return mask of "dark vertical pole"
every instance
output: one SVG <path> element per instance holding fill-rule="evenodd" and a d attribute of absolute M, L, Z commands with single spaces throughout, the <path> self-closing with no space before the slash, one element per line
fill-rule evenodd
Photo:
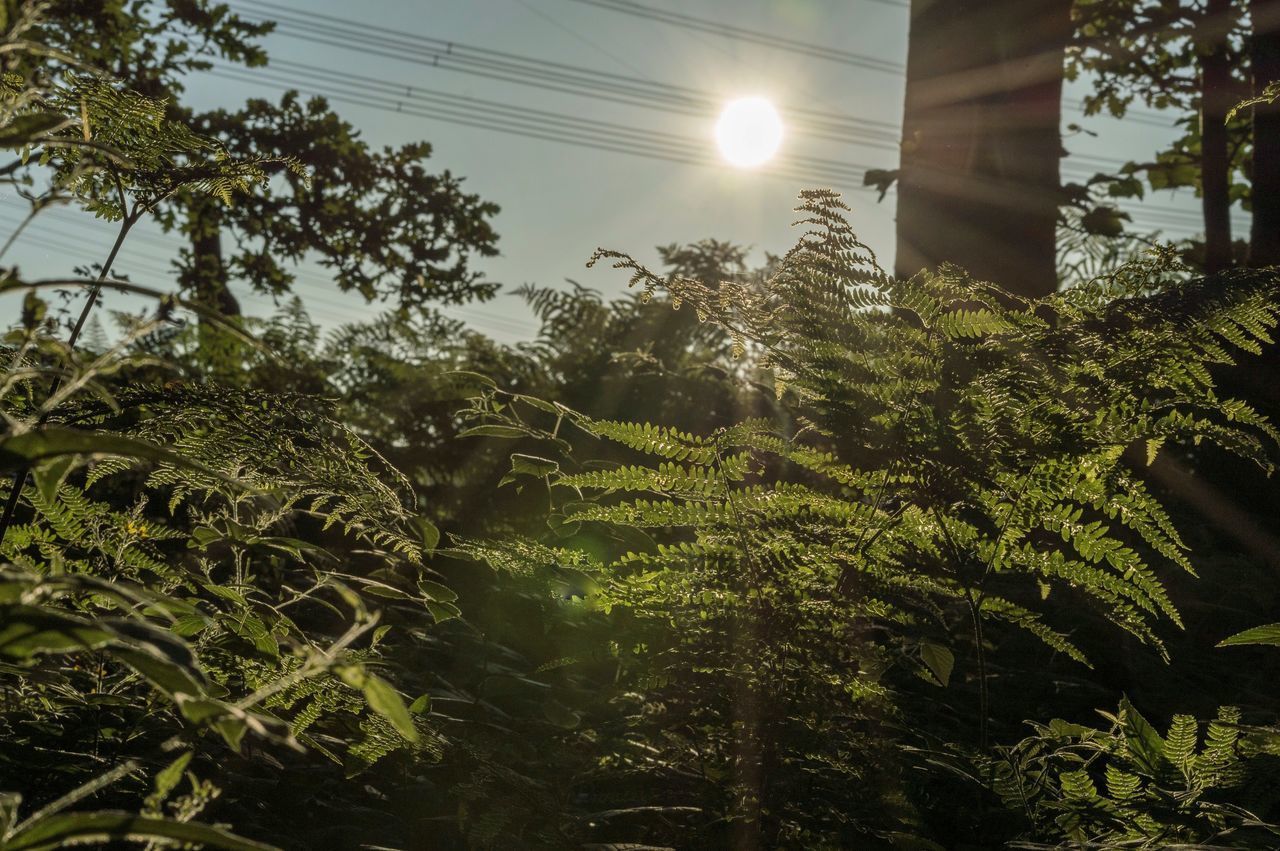
<path fill-rule="evenodd" d="M 1232 266 L 1232 242 L 1230 216 L 1230 160 L 1226 116 L 1232 105 L 1231 71 L 1227 40 L 1232 18 L 1232 0 L 1208 0 L 1205 17 L 1200 23 L 1196 46 L 1200 65 L 1201 196 L 1205 235 L 1205 272 L 1214 273 Z"/>
<path fill-rule="evenodd" d="M 1252 201 L 1252 221 L 1248 262 L 1254 267 L 1280 265 L 1280 103 L 1258 105 L 1253 108 Z M 1250 51 L 1253 95 L 1259 96 L 1268 84 L 1280 80 L 1280 0 L 1251 0 L 1252 32 Z"/>
<path fill-rule="evenodd" d="M 1040 296 L 1056 290 L 1056 228 L 1060 198 L 1061 110 L 1065 50 L 1072 33 L 1071 0 L 912 0 L 897 219 L 897 274 L 904 276 L 951 261 L 1022 296 Z"/>

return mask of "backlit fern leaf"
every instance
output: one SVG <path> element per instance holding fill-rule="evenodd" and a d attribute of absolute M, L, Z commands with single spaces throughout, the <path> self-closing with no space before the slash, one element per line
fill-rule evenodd
<path fill-rule="evenodd" d="M 412 515 L 408 508 L 409 484 L 357 436 L 300 399 L 290 399 L 204 385 L 185 385 L 164 387 L 135 387 L 117 398 L 121 406 L 144 406 L 153 413 L 130 428 L 128 433 L 174 449 L 178 453 L 253 490 L 274 494 L 279 501 L 276 511 L 302 510 L 322 515 L 324 526 L 340 525 L 344 532 L 416 560 L 421 548 L 408 527 Z M 149 486 L 170 489 L 170 511 L 186 502 L 218 495 L 230 499 L 228 480 L 197 471 L 160 463 L 148 476 Z M 87 406 L 80 415 L 103 418 L 108 424 L 113 413 L 103 406 Z M 107 468 L 113 473 L 122 469 L 118 461 Z"/>
<path fill-rule="evenodd" d="M 1089 664 L 1075 636 L 1082 602 L 1163 655 L 1160 627 L 1182 623 L 1164 578 L 1167 570 L 1193 571 L 1187 546 L 1129 451 L 1145 445 L 1149 457 L 1208 443 L 1269 469 L 1277 431 L 1253 406 L 1218 396 L 1213 367 L 1267 343 L 1280 313 L 1280 279 L 1260 269 L 1195 280 L 1167 250 L 1128 264 L 1111 276 L 1035 301 L 1017 298 L 950 266 L 900 279 L 889 276 L 843 218 L 848 208 L 831 192 L 806 192 L 799 207 L 804 233 L 767 279 L 749 284 L 657 275 L 623 253 L 599 250 L 592 259 L 626 271 L 631 285 L 689 306 L 737 340 L 771 373 L 786 417 L 753 419 L 703 435 L 599 420 L 557 408 L 555 439 L 574 446 L 563 424 L 626 448 L 605 467 L 568 454 L 546 469 L 556 516 L 551 543 L 464 544 L 506 571 L 577 563 L 599 580 L 601 605 L 622 610 L 648 631 L 635 654 L 639 690 L 663 713 L 719 707 L 720 718 L 689 720 L 691 730 L 722 732 L 735 695 L 757 695 L 781 730 L 810 729 L 814 705 L 864 721 L 879 710 L 893 672 L 933 661 L 930 682 L 946 681 L 939 671 L 981 668 L 988 649 L 1019 629 L 1075 662 Z M 1148 816 L 1128 810 L 1151 789 L 1146 775 L 1124 764 L 1108 780 L 1077 762 L 1042 782 L 1028 777 L 1023 798 L 1050 797 L 1044 822 L 1083 840 L 1102 822 L 1125 824 L 1107 837 L 1128 841 L 1153 828 Z M 522 400 L 493 389 L 474 409 L 495 425 L 537 436 Z M 704 748 L 674 734 L 663 758 L 702 773 L 687 754 Z M 840 784 L 851 777 L 798 757 L 794 770 Z M 1178 722 L 1175 755 L 1185 750 L 1186 722 Z M 831 732 L 853 752 L 872 746 Z M 714 745 L 726 762 L 734 751 L 727 738 Z"/>
<path fill-rule="evenodd" d="M 1166 734 L 1162 737 L 1126 702 L 1118 714 L 1102 713 L 1115 722 L 1110 729 L 1093 729 L 1060 721 L 1035 726 L 1035 733 L 983 768 L 993 776 L 993 789 L 1028 817 L 1029 832 L 1022 840 L 1050 842 L 1027 847 L 1065 848 L 1060 831 L 1068 824 L 1070 840 L 1088 847 L 1213 847 L 1227 835 L 1233 848 L 1267 849 L 1273 847 L 1277 829 L 1243 807 L 1214 794 L 1214 789 L 1239 791 L 1266 778 L 1272 767 L 1258 747 L 1265 737 L 1246 747 L 1239 726 L 1240 712 L 1232 707 L 1220 708 L 1218 719 L 1210 723 L 1203 744 L 1198 743 L 1200 726 L 1192 716 L 1175 715 Z"/>

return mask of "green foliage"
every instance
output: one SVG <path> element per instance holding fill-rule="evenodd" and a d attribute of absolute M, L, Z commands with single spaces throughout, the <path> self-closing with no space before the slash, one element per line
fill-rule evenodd
<path fill-rule="evenodd" d="M 272 847 L 245 839 L 219 828 L 183 820 L 157 817 L 153 812 L 139 815 L 127 812 L 107 811 L 66 813 L 62 811 L 139 769 L 139 764 L 130 761 L 80 786 L 19 821 L 18 811 L 23 799 L 20 795 L 9 794 L 0 800 L 0 848 L 28 851 L 37 851 L 91 843 L 130 842 L 157 844 L 181 843 L 231 851 L 267 851 Z M 167 797 L 180 780 L 182 770 L 191 758 L 187 752 L 157 776 L 155 799 L 157 803 Z"/>
<path fill-rule="evenodd" d="M 703 435 L 658 426 L 600 419 L 489 388 L 473 401 L 472 415 L 494 434 L 542 435 L 553 458 L 513 462 L 513 474 L 545 479 L 553 497 L 550 544 L 474 543 L 464 549 L 499 569 L 528 575 L 553 565 L 584 568 L 600 586 L 588 599 L 626 625 L 627 642 L 617 648 L 622 681 L 611 712 L 628 718 L 627 734 L 603 739 L 606 762 L 625 775 L 635 740 L 658 748 L 651 769 L 667 777 L 663 801 L 681 800 L 705 821 L 728 819 L 730 836 L 759 835 L 767 842 L 847 842 L 923 829 L 905 794 L 885 725 L 900 712 L 893 698 L 919 680 L 941 685 L 967 679 L 981 696 L 978 725 L 985 731 L 987 644 L 1013 626 L 1079 663 L 1090 661 L 1067 620 L 1083 604 L 1163 654 L 1159 622 L 1182 623 L 1163 575 L 1192 569 L 1186 544 L 1141 474 L 1166 445 L 1214 444 L 1270 471 L 1275 429 L 1244 401 L 1218 397 L 1210 368 L 1266 343 L 1277 318 L 1276 279 L 1250 272 L 1208 281 L 1189 279 L 1168 251 L 1036 303 L 1014 299 L 951 268 L 901 281 L 887 276 L 845 223 L 837 197 L 816 191 L 803 195 L 801 241 L 762 283 L 657 276 L 622 254 L 599 252 L 649 293 L 663 291 L 768 363 L 787 420 L 752 419 Z M 566 427 L 629 450 L 632 460 L 584 463 L 556 448 L 577 440 Z M 797 800 L 842 800 L 838 813 L 782 805 Z"/>
<path fill-rule="evenodd" d="M 148 354 L 146 341 L 163 329 L 180 302 L 164 297 L 153 316 L 132 320 L 117 343 L 85 356 L 59 339 L 59 326 L 31 285 L 8 268 L 4 286 L 28 294 L 23 324 L 8 331 L 0 361 L 0 393 L 5 421 L 0 450 L 8 506 L 0 525 L 0 682 L 4 692 L 0 781 L 10 793 L 0 846 L 17 849 L 115 841 L 249 849 L 268 847 L 192 820 L 220 797 L 239 806 L 252 798 L 259 754 L 297 762 L 301 773 L 352 777 L 395 755 L 440 755 L 440 736 L 381 671 L 386 632 L 407 617 L 431 615 L 452 593 L 423 564 L 423 551 L 440 537 L 430 521 L 418 515 L 409 485 L 362 440 L 311 399 L 204 383 L 148 383 L 139 377 L 164 365 Z M 50 170 L 53 187 L 102 217 L 122 220 L 119 242 L 139 218 L 176 192 L 210 193 L 225 202 L 263 179 L 263 158 L 234 159 L 165 114 L 163 103 L 127 92 L 102 79 L 64 74 L 65 83 L 9 91 L 9 104 L 32 103 L 67 114 L 60 126 L 26 124 L 12 139 Z M 121 809 L 62 812 L 92 794 L 112 796 Z M 80 328 L 103 281 L 60 281 L 90 290 Z M 23 821 L 15 813 L 22 797 L 46 804 Z M 137 784 L 147 774 L 155 778 L 149 796 Z M 275 835 L 281 826 L 267 821 L 255 831 Z M 191 789 L 173 798 L 184 778 Z M 23 112 L 10 109 L 10 129 Z"/>
<path fill-rule="evenodd" d="M 167 103 L 123 89 L 113 80 L 93 76 L 70 74 L 63 85 L 55 86 L 35 106 L 70 119 L 59 133 L 46 132 L 39 137 L 44 160 L 53 166 L 54 181 L 97 215 L 116 222 L 130 216 L 126 195 L 141 209 L 150 210 L 180 190 L 212 196 L 229 205 L 234 195 L 266 182 L 264 166 L 279 160 L 261 155 L 235 159 L 217 143 L 166 117 Z M 298 163 L 285 159 L 284 163 L 302 174 Z"/>
<path fill-rule="evenodd" d="M 1110 240 L 1124 225 L 1110 200 L 1190 180 L 1178 156 L 1092 182 L 1073 198 L 1073 288 L 1034 302 L 1016 298 L 953 267 L 899 281 L 882 270 L 829 191 L 803 194 L 799 245 L 755 271 L 742 248 L 717 240 L 661 247 L 662 274 L 610 251 L 595 257 L 627 271 L 638 293 L 610 301 L 585 287 L 517 289 L 541 326 L 534 340 L 504 347 L 422 306 L 494 292 L 469 263 L 492 252 L 491 206 L 425 169 L 425 144 L 374 152 L 321 101 L 296 97 L 193 117 L 177 101 L 183 74 L 218 56 L 251 65 L 266 61 L 255 39 L 268 32 L 220 4 L 55 2 L 49 10 L 7 3 L 0 144 L 15 152 L 14 181 L 42 208 L 63 199 L 119 224 L 118 244 L 145 215 L 190 238 L 179 281 L 194 299 L 158 298 L 156 310 L 75 345 L 101 287 L 158 295 L 113 277 L 109 256 L 97 281 L 30 281 L 6 267 L 0 287 L 24 302 L 0 352 L 0 463 L 14 511 L 0 527 L 0 810 L 0 848 L 50 848 L 79 843 L 258 848 L 246 835 L 292 847 L 779 847 L 834 848 L 1275 846 L 1275 691 L 1248 693 L 1209 674 L 1194 700 L 1249 703 L 1204 726 L 1175 706 L 1163 735 L 1125 700 L 1104 730 L 1056 720 L 1007 748 L 1009 721 L 1114 701 L 1134 659 L 1157 662 L 1202 636 L 1176 630 L 1220 615 L 1191 584 L 1222 561 L 1160 483 L 1165 464 L 1231 458 L 1271 473 L 1276 430 L 1251 404 L 1224 391 L 1221 375 L 1268 344 L 1280 311 L 1277 277 L 1259 270 L 1198 279 L 1170 251 Z M 231 279 L 279 294 L 307 256 L 367 297 L 395 296 L 400 310 L 323 335 L 296 299 L 270 319 L 229 322 Z M 69 339 L 47 294 L 57 286 L 91 293 Z M 1222 644 L 1274 643 L 1274 624 L 1231 636 Z M 249 236 L 224 258 L 217 237 L 228 226 Z"/>
<path fill-rule="evenodd" d="M 1280 624 L 1273 623 L 1252 628 L 1233 635 L 1218 643 L 1219 647 L 1255 644 L 1280 645 Z"/>
<path fill-rule="evenodd" d="M 1179 135 L 1147 158 L 1128 161 L 1112 172 L 1102 173 L 1067 187 L 1078 206 L 1083 195 L 1096 203 L 1098 233 L 1124 234 L 1124 215 L 1113 207 L 1116 198 L 1144 198 L 1145 188 L 1155 191 L 1185 189 L 1203 195 L 1204 146 L 1202 136 L 1206 121 L 1219 122 L 1225 117 L 1228 146 L 1219 153 L 1223 159 L 1225 204 L 1250 207 L 1253 190 L 1251 157 L 1253 136 L 1245 107 L 1266 101 L 1266 94 L 1229 107 L 1249 91 L 1248 54 L 1254 35 L 1265 37 L 1268 12 L 1250 13 L 1250 4 L 1230 3 L 1219 5 L 1169 0 L 1088 0 L 1073 5 L 1076 39 L 1067 52 L 1067 80 L 1088 80 L 1090 88 L 1083 97 L 1084 115 L 1123 118 L 1137 105 L 1172 113 Z M 1225 77 L 1206 84 L 1205 69 L 1216 60 Z M 1203 258 L 1204 242 L 1187 239 L 1187 256 Z"/>
<path fill-rule="evenodd" d="M 196 126 L 240 157 L 270 156 L 298 163 L 302 167 L 229 209 L 210 208 L 188 193 L 176 200 L 161 218 L 161 223 L 190 237 L 190 246 L 179 256 L 180 281 L 194 293 L 204 289 L 205 263 L 216 262 L 223 274 L 248 283 L 258 291 L 279 294 L 290 290 L 299 261 L 314 260 L 331 273 L 335 286 L 370 299 L 391 300 L 404 316 L 433 302 L 453 303 L 492 298 L 498 287 L 472 266 L 477 259 L 496 255 L 496 235 L 489 221 L 499 207 L 465 190 L 461 179 L 427 171 L 432 146 L 421 142 L 379 149 L 365 142 L 356 128 L 339 117 L 322 98 L 305 99 L 290 91 L 277 103 L 254 98 L 240 110 L 212 112 L 195 117 Z M 211 240 L 227 228 L 241 235 L 234 251 L 214 256 Z"/>
<path fill-rule="evenodd" d="M 1225 706 L 1205 728 L 1190 715 L 1175 715 L 1162 737 L 1126 699 L 1116 713 L 1102 713 L 1110 727 L 1096 729 L 1059 720 L 1034 725 L 1034 734 L 984 763 L 985 778 L 1010 810 L 1025 815 L 1028 829 L 1016 848 L 1131 848 L 1198 847 L 1273 848 L 1280 837 L 1280 826 L 1267 824 L 1254 813 L 1275 806 L 1275 792 L 1270 780 L 1280 766 L 1274 734 L 1243 729 L 1239 710 Z"/>
<path fill-rule="evenodd" d="M 98 440 L 63 445 L 52 461 L 43 461 L 25 495 L 31 518 L 9 528 L 0 550 L 5 562 L 2 652 L 16 662 L 3 674 L 12 695 L 4 716 L 13 736 L 27 737 L 54 721 L 67 745 L 86 737 L 103 744 L 145 718 L 146 736 L 124 738 L 110 748 L 150 759 L 150 750 L 179 740 L 214 759 L 217 749 L 198 732 L 206 728 L 239 753 L 248 737 L 292 749 L 305 745 L 354 773 L 396 750 L 429 745 L 396 689 L 368 669 L 378 655 L 354 645 L 366 642 L 380 618 L 376 609 L 410 609 L 427 614 L 448 589 L 419 590 L 423 522 L 403 507 L 404 499 L 377 477 L 376 456 L 338 423 L 283 400 L 207 387 L 138 387 L 105 403 L 72 401 L 54 415 L 75 420 L 78 433 Z M 378 716 L 389 719 L 395 731 L 379 732 Z M 85 670 L 96 671 L 96 684 L 84 687 Z M 333 678 L 349 688 L 314 687 Z M 37 427 L 22 436 L 43 436 L 53 427 Z M 51 471 L 69 451 L 74 463 Z M 112 436 L 126 422 L 129 438 Z"/>
<path fill-rule="evenodd" d="M 1259 95 L 1242 100 L 1230 109 L 1227 115 L 1228 122 L 1233 119 L 1241 112 L 1255 106 L 1271 104 L 1280 98 L 1280 81 L 1269 81 Z"/>

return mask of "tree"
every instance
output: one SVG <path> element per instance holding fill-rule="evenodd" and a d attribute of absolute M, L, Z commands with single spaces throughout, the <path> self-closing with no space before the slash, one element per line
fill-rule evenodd
<path fill-rule="evenodd" d="M 1194 41 L 1199 64 L 1200 91 L 1201 183 L 1202 209 L 1205 227 L 1205 272 L 1213 273 L 1232 266 L 1232 241 L 1230 215 L 1231 200 L 1229 191 L 1231 163 L 1227 123 L 1228 114 L 1233 104 L 1232 65 L 1228 44 L 1234 16 L 1231 0 L 1207 0 L 1205 13 L 1199 21 Z"/>
<path fill-rule="evenodd" d="M 966 2 L 912 1 L 903 136 L 898 195 L 896 272 L 903 277 L 948 261 L 964 266 L 977 278 L 993 281 L 1020 295 L 1043 295 L 1056 289 L 1054 244 L 1060 194 L 1059 163 L 1061 148 L 1059 125 L 1065 51 L 1071 35 L 1071 0 L 970 0 Z"/>
<path fill-rule="evenodd" d="M 320 98 L 305 100 L 290 91 L 277 103 L 255 98 L 238 111 L 216 111 L 192 117 L 197 127 L 235 153 L 258 151 L 298 160 L 306 174 L 284 173 L 271 190 L 231 209 L 180 198 L 172 205 L 167 223 L 187 235 L 191 244 L 180 257 L 180 280 L 205 303 L 239 312 L 226 293 L 229 277 L 245 281 L 259 291 L 274 294 L 288 292 L 294 279 L 290 268 L 310 255 L 333 272 L 336 285 L 369 299 L 388 298 L 404 310 L 435 301 L 453 303 L 492 296 L 497 288 L 471 266 L 472 258 L 496 255 L 496 235 L 488 221 L 498 207 L 462 190 L 462 181 L 448 173 L 430 174 L 424 166 L 432 147 L 422 142 L 374 150 Z M 234 249 L 225 252 L 222 234 L 231 234 Z"/>
<path fill-rule="evenodd" d="M 1252 165 L 1252 221 L 1248 262 L 1253 266 L 1280 265 L 1280 104 L 1273 100 L 1255 103 L 1252 108 L 1253 140 Z M 1276 0 L 1253 0 L 1250 4 L 1253 32 L 1249 43 L 1253 98 L 1262 98 L 1268 85 L 1280 80 L 1280 2 Z"/>
<path fill-rule="evenodd" d="M 490 297 L 497 289 L 473 268 L 475 258 L 496 255 L 496 234 L 489 224 L 498 207 L 462 190 L 461 180 L 448 173 L 432 174 L 424 167 L 432 148 L 423 141 L 375 151 L 321 99 L 304 100 L 290 91 L 277 104 L 255 98 L 240 109 L 193 114 L 180 105 L 185 75 L 210 68 L 213 56 L 252 67 L 266 65 L 268 56 L 258 42 L 274 25 L 245 21 L 224 4 L 201 0 L 165 0 L 160 4 L 122 3 L 105 0 L 61 0 L 52 7 L 42 36 L 46 41 L 117 77 L 125 85 L 148 96 L 168 98 L 170 111 L 235 153 L 245 151 L 294 160 L 304 166 L 307 176 L 282 170 L 282 178 L 245 204 L 230 206 L 182 192 L 161 210 L 160 224 L 185 236 L 189 245 L 178 255 L 179 282 L 194 298 L 228 316 L 240 313 L 227 284 L 240 279 L 259 292 L 281 295 L 292 288 L 292 266 L 310 256 L 334 272 L 336 285 L 369 298 L 390 298 L 404 310 L 432 301 L 456 302 Z"/>
<path fill-rule="evenodd" d="M 1249 141 L 1246 123 L 1229 120 L 1234 104 L 1246 94 L 1243 78 L 1237 73 L 1245 31 L 1240 7 L 1229 0 L 1206 0 L 1202 2 L 1164 2 L 1160 0 L 1097 0 L 1079 7 L 1079 36 L 1070 54 L 1072 75 L 1088 74 L 1096 87 L 1085 99 L 1087 114 L 1104 111 L 1121 118 L 1135 100 L 1157 109 L 1172 108 L 1183 112 L 1184 135 L 1147 163 L 1126 163 L 1117 179 L 1100 174 L 1093 182 L 1107 186 L 1111 196 L 1142 196 L 1143 188 L 1136 175 L 1144 175 L 1152 189 L 1194 187 L 1200 196 L 1205 239 L 1198 260 L 1205 272 L 1219 272 L 1235 263 L 1230 213 L 1232 205 L 1250 196 L 1248 185 L 1235 181 L 1236 172 L 1244 172 Z"/>

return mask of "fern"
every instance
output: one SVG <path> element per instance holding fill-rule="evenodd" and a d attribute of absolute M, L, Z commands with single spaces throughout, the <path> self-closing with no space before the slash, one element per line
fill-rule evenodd
<path fill-rule="evenodd" d="M 2 287 L 27 293 L 22 323 L 8 332 L 0 359 L 0 468 L 10 480 L 0 538 L 0 680 L 7 696 L 2 715 L 8 738 L 6 782 L 43 797 L 43 776 L 84 779 L 100 772 L 100 759 L 183 748 L 187 752 L 142 806 L 142 817 L 122 811 L 55 816 L 49 841 L 108 842 L 123 838 L 214 847 L 266 848 L 188 821 L 220 790 L 199 778 L 250 751 L 287 753 L 310 747 L 357 773 L 393 753 L 440 753 L 440 743 L 428 723 L 415 719 L 395 685 L 378 675 L 380 620 L 430 616 L 457 596 L 428 577 L 422 554 L 435 546 L 439 532 L 420 516 L 408 483 L 365 442 L 311 400 L 204 385 L 156 385 L 133 379 L 165 364 L 146 352 L 182 302 L 163 296 L 153 316 L 129 322 L 117 343 L 87 356 L 76 351 L 76 337 L 104 284 L 148 296 L 156 293 L 109 279 L 113 250 L 96 281 L 70 281 L 90 290 L 84 309 L 66 343 L 39 293 L 52 282 L 24 282 L 14 269 L 6 270 Z M 263 183 L 270 157 L 232 158 L 216 144 L 168 118 L 165 102 L 128 92 L 104 77 L 56 65 L 60 54 L 5 35 L 5 63 L 29 62 L 31 77 L 7 75 L 0 93 L 0 131 L 6 144 L 49 171 L 51 186 L 32 211 L 67 195 L 100 217 L 120 222 L 117 249 L 137 222 L 175 192 L 211 194 L 224 202 Z M 189 762 L 192 791 L 172 802 L 177 820 L 154 816 Z M 9 818 L 0 844 L 27 842 Z M 113 781 L 135 772 L 139 764 L 127 757 Z"/>
<path fill-rule="evenodd" d="M 655 424 L 608 421 L 488 388 L 470 406 L 481 433 L 543 437 L 548 447 L 564 447 L 576 434 L 616 445 L 622 464 L 583 463 L 572 454 L 541 460 L 535 473 L 552 492 L 554 532 L 547 542 L 464 543 L 460 550 L 526 577 L 558 564 L 585 567 L 600 584 L 599 605 L 645 625 L 633 662 L 637 690 L 668 719 L 722 738 L 696 747 L 731 777 L 732 735 L 704 714 L 731 713 L 732 702 L 764 705 L 759 741 L 806 741 L 820 729 L 825 746 L 875 762 L 869 742 L 849 739 L 814 718 L 814 712 L 865 719 L 887 714 L 900 670 L 932 682 L 967 681 L 980 693 L 979 719 L 985 719 L 987 637 L 1012 626 L 1080 664 L 1090 660 L 1061 616 L 1087 601 L 1108 621 L 1164 654 L 1161 628 L 1182 623 L 1165 582 L 1168 570 L 1193 572 L 1186 544 L 1126 451 L 1146 444 L 1149 457 L 1178 444 L 1213 443 L 1270 471 L 1276 431 L 1250 404 L 1218 396 L 1210 367 L 1266 344 L 1280 314 L 1275 276 L 1247 270 L 1210 281 L 1189 279 L 1167 253 L 1133 262 L 1109 276 L 1035 302 L 1022 301 L 950 267 L 900 280 L 887 275 L 843 219 L 844 205 L 830 192 L 802 195 L 803 236 L 764 282 L 704 281 L 654 274 L 625 255 L 601 250 L 592 262 L 611 261 L 648 295 L 663 293 L 737 340 L 771 372 L 788 420 L 752 420 L 707 434 L 692 434 Z M 1119 817 L 1090 773 L 1063 774 L 1059 830 L 1083 838 L 1096 820 Z M 793 750 L 773 778 L 774 809 L 795 776 L 817 784 L 853 782 L 856 761 L 820 761 Z M 1191 772 L 1195 741 L 1184 718 L 1173 730 L 1170 751 Z M 1139 794 L 1126 768 L 1111 781 L 1126 800 Z M 745 789 L 725 817 L 755 819 Z M 938 661 L 949 643 L 966 651 L 942 675 Z M 686 766 L 678 736 L 662 759 Z M 632 722 L 654 734 L 642 712 Z"/>
<path fill-rule="evenodd" d="M 1201 724 L 1188 715 L 1176 715 L 1162 738 L 1126 700 L 1115 714 L 1103 713 L 1113 724 L 1107 729 L 1094 729 L 1059 721 L 1035 726 L 1035 733 L 985 765 L 986 775 L 1000 779 L 992 788 L 1010 808 L 1028 816 L 1028 832 L 1016 846 L 1041 848 L 1213 846 L 1239 848 L 1271 848 L 1280 836 L 1280 826 L 1268 824 L 1248 809 L 1249 798 L 1257 794 L 1259 782 L 1274 770 L 1267 752 L 1268 733 L 1241 734 L 1239 710 L 1223 706 L 1200 743 Z"/>

